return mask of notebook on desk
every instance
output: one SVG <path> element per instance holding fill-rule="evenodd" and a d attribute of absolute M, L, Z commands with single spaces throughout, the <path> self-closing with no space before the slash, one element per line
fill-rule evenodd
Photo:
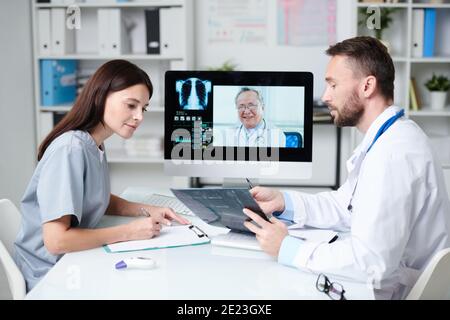
<path fill-rule="evenodd" d="M 126 241 L 107 245 L 104 246 L 105 251 L 110 253 L 135 251 L 142 250 L 150 250 L 166 248 L 171 248 L 185 246 L 198 245 L 210 243 L 210 240 L 206 234 L 196 226 L 192 225 L 183 225 L 179 226 L 163 227 L 159 236 L 151 239 L 143 240 Z"/>

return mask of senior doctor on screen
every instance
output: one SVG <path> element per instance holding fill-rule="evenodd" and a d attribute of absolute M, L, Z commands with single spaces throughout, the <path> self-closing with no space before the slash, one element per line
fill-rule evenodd
<path fill-rule="evenodd" d="M 246 87 L 242 87 L 236 96 L 235 103 L 240 123 L 236 128 L 228 129 L 226 135 L 226 141 L 228 146 L 249 147 L 285 147 L 286 143 L 286 138 L 282 130 L 269 123 L 264 117 L 264 103 L 260 92 L 254 89 Z"/>

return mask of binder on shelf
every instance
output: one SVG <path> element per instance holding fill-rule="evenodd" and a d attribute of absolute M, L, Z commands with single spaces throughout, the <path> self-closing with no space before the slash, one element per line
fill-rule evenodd
<path fill-rule="evenodd" d="M 430 9 L 426 8 L 428 9 L 424 9 L 424 34 L 423 41 L 424 45 L 423 52 L 423 57 L 433 57 L 434 55 L 435 40 L 436 24 L 436 9 Z"/>
<path fill-rule="evenodd" d="M 108 9 L 98 9 L 97 13 L 98 33 L 98 53 L 102 55 L 106 55 L 109 54 L 109 37 L 108 33 L 109 21 L 109 16 Z"/>
<path fill-rule="evenodd" d="M 210 239 L 208 238 L 207 234 L 195 225 L 182 225 L 180 226 L 176 226 L 164 227 L 158 237 L 146 240 L 138 240 L 121 242 L 103 246 L 105 251 L 110 253 L 121 252 L 126 252 L 142 250 L 150 250 L 168 248 L 206 244 L 210 243 Z"/>
<path fill-rule="evenodd" d="M 124 22 L 122 20 L 122 14 L 120 9 L 109 9 L 109 23 L 110 45 L 110 54 L 114 55 L 118 55 L 129 52 L 129 38 L 128 38 Z"/>
<path fill-rule="evenodd" d="M 412 15 L 412 57 L 422 57 L 423 53 L 424 28 L 424 9 L 414 9 Z"/>
<path fill-rule="evenodd" d="M 147 54 L 161 54 L 160 31 L 160 12 L 159 8 L 155 8 L 151 9 L 145 11 L 146 35 L 146 40 Z"/>
<path fill-rule="evenodd" d="M 182 8 L 178 7 L 170 7 L 168 8 L 160 8 L 160 48 L 161 55 L 168 56 L 181 56 L 183 45 L 184 38 L 180 36 L 180 28 L 174 28 L 175 22 L 183 22 Z"/>
<path fill-rule="evenodd" d="M 40 67 L 41 89 L 41 106 L 52 106 L 73 103 L 76 97 L 76 78 L 77 60 L 40 60 Z"/>
<path fill-rule="evenodd" d="M 120 9 L 115 8 L 113 9 L 98 9 L 97 15 L 98 19 L 98 50 L 100 55 L 106 55 L 111 56 L 123 54 L 128 51 L 129 47 L 125 27 L 122 20 Z"/>
<path fill-rule="evenodd" d="M 50 55 L 51 51 L 51 20 L 50 9 L 39 9 L 37 14 L 38 28 L 38 39 L 39 53 L 42 55 Z"/>
<path fill-rule="evenodd" d="M 66 10 L 63 8 L 51 8 L 51 37 L 52 41 L 51 48 L 51 53 L 54 55 L 62 55 L 74 52 L 74 40 L 75 36 L 74 31 L 67 28 L 66 25 Z"/>
<path fill-rule="evenodd" d="M 39 141 L 43 141 L 45 138 L 51 131 L 53 127 L 53 114 L 50 112 L 40 112 L 39 117 Z"/>
<path fill-rule="evenodd" d="M 410 109 L 413 111 L 418 111 L 419 109 L 419 105 L 417 99 L 417 94 L 416 89 L 413 82 L 413 78 L 411 78 L 409 83 L 410 101 Z"/>

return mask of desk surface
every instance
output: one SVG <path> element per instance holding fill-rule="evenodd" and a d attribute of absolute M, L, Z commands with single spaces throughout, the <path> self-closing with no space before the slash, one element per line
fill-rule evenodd
<path fill-rule="evenodd" d="M 214 246 L 208 244 L 204 245 L 124 253 L 107 253 L 101 248 L 66 254 L 60 260 L 27 296 L 27 299 L 330 299 L 326 295 L 317 291 L 315 287 L 316 275 L 278 264 L 275 260 L 262 252 Z M 125 258 L 134 256 L 152 257 L 157 263 L 156 269 L 148 270 L 114 270 L 115 263 Z M 373 292 L 363 283 L 344 281 L 339 281 L 345 287 L 347 299 L 373 299 Z M 102 219 L 101 226 L 115 225 L 126 222 L 130 218 L 106 216 Z M 204 223 L 196 217 L 189 217 L 193 223 L 205 227 Z M 137 200 L 129 190 L 122 195 L 130 199 Z"/>

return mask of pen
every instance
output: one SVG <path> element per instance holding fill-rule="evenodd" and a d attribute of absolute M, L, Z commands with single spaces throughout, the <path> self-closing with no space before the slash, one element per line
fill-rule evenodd
<path fill-rule="evenodd" d="M 250 189 L 254 188 L 254 185 L 252 184 L 248 178 L 246 178 L 247 181 L 249 185 Z"/>

